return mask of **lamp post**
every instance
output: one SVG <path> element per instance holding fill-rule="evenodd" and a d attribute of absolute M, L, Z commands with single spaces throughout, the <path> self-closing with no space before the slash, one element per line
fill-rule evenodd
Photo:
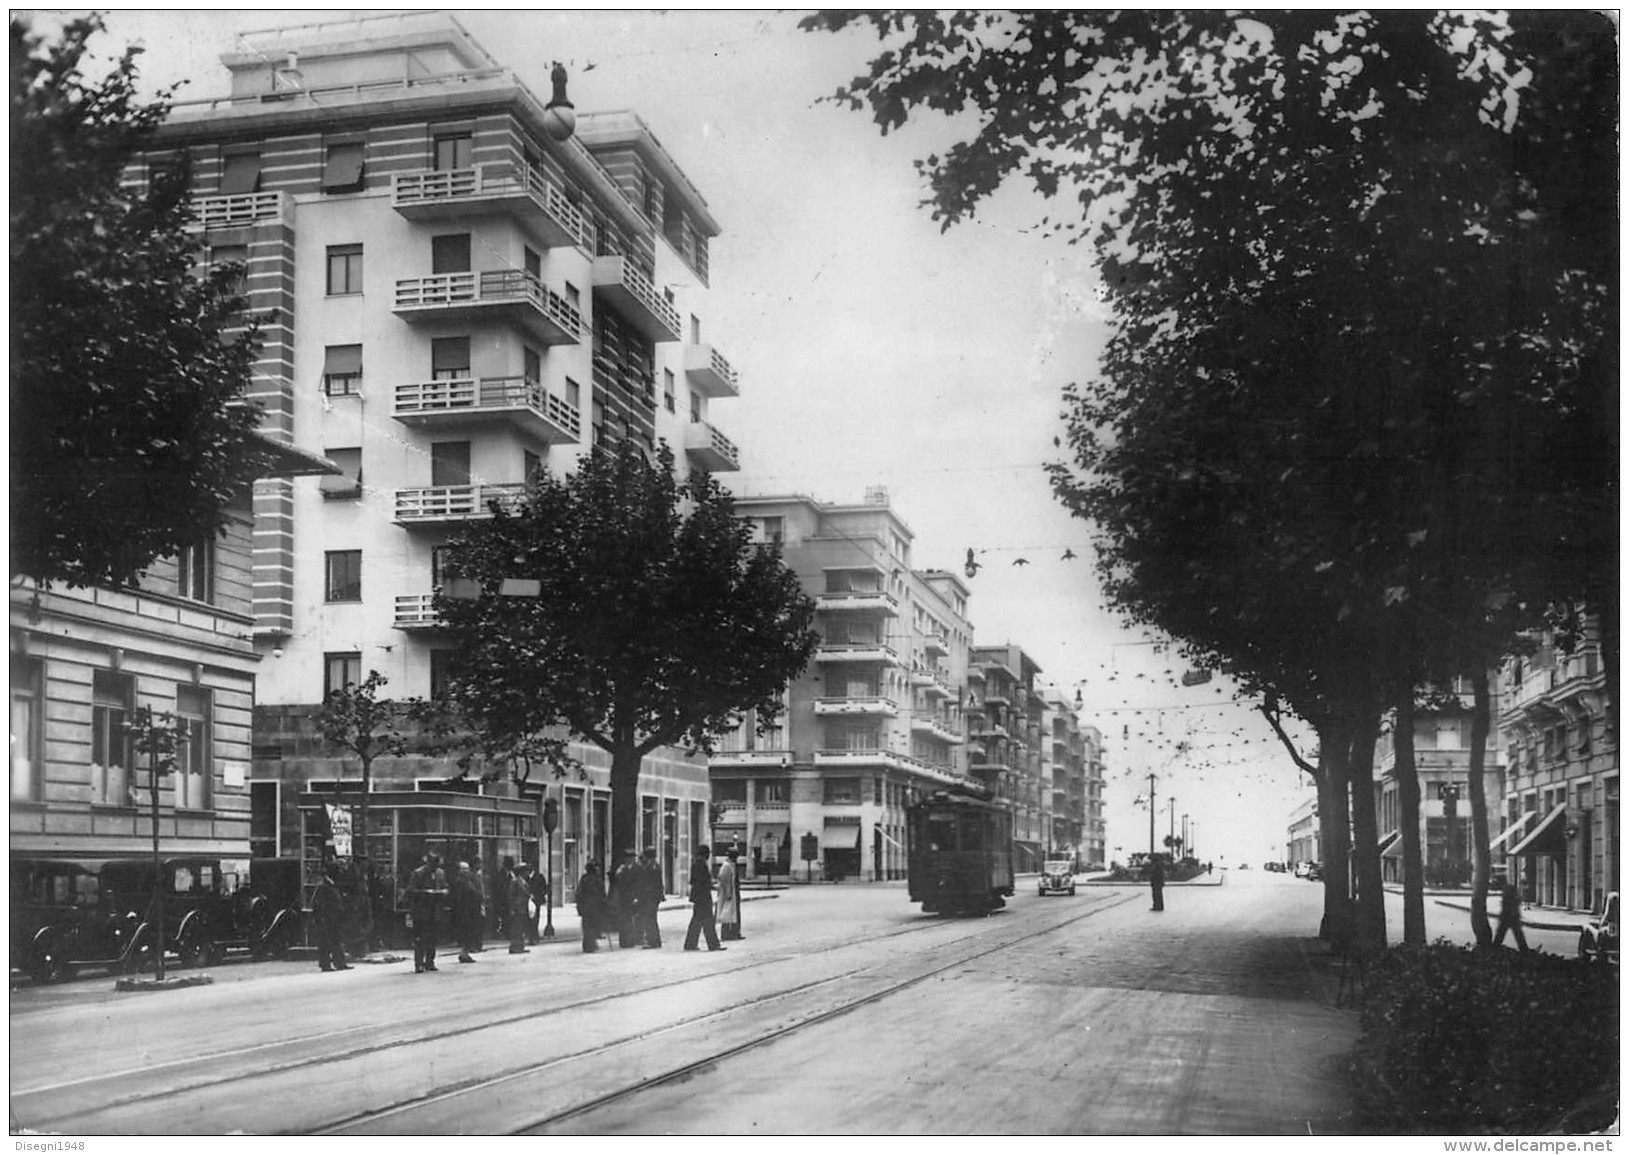
<path fill-rule="evenodd" d="M 558 826 L 559 812 L 559 801 L 546 793 L 543 805 L 542 820 L 547 842 L 545 865 L 547 873 L 547 884 L 545 888 L 545 901 L 546 923 L 541 935 L 544 940 L 551 940 L 556 937 L 552 921 L 552 899 L 555 883 L 555 875 L 552 850 L 554 833 Z"/>
<path fill-rule="evenodd" d="M 1156 852 L 1155 835 L 1156 800 L 1155 789 L 1156 775 L 1152 772 L 1148 774 L 1149 784 L 1149 854 L 1151 859 Z"/>

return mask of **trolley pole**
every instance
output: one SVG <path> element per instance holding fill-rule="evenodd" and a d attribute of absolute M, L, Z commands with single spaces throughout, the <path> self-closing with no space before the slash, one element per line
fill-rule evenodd
<path fill-rule="evenodd" d="M 1155 844 L 1155 827 L 1156 805 L 1155 787 L 1156 775 L 1152 772 L 1148 774 L 1149 784 L 1149 854 L 1151 858 L 1156 853 Z"/>

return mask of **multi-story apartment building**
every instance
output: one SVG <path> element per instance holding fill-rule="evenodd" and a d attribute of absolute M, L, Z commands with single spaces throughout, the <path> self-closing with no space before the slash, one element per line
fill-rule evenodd
<path fill-rule="evenodd" d="M 1106 750 L 1100 730 L 1096 726 L 1082 725 L 1079 730 L 1085 789 L 1085 819 L 1082 837 L 1082 863 L 1087 869 L 1096 870 L 1106 869 L 1108 862 L 1104 788 L 1104 762 Z"/>
<path fill-rule="evenodd" d="M 1507 755 L 1504 779 L 1502 825 L 1489 821 L 1496 861 L 1504 860 L 1509 876 L 1520 883 L 1526 902 L 1600 912 L 1606 895 L 1620 889 L 1619 755 L 1610 713 L 1597 616 L 1585 615 L 1582 641 L 1569 653 L 1560 651 L 1553 636 L 1544 636 L 1535 653 L 1506 661 L 1500 673 L 1499 733 Z"/>
<path fill-rule="evenodd" d="M 158 838 L 164 854 L 208 854 L 236 861 L 249 859 L 251 721 L 261 657 L 253 643 L 251 477 L 228 506 L 224 531 L 150 567 L 133 588 L 74 588 L 14 580 L 9 600 L 11 853 L 89 860 L 151 851 L 154 836 L 151 760 L 136 753 L 127 725 L 138 707 L 169 715 L 182 738 L 173 772 L 159 779 Z M 270 471 L 285 478 L 328 472 L 334 467 L 277 439 L 256 435 L 271 456 Z M 298 486 L 315 490 L 317 482 L 307 476 Z"/>
<path fill-rule="evenodd" d="M 1318 803 L 1314 796 L 1303 800 L 1292 810 L 1287 823 L 1285 843 L 1285 856 L 1288 863 L 1314 862 L 1324 863 Z"/>
<path fill-rule="evenodd" d="M 775 729 L 761 735 L 751 717 L 711 758 L 717 845 L 742 847 L 752 877 L 769 870 L 813 877 L 879 879 L 902 878 L 905 870 L 905 808 L 918 794 L 967 781 L 964 721 L 971 626 L 967 617 L 968 587 L 947 571 L 912 569 L 910 528 L 890 507 L 885 492 L 873 489 L 861 505 L 824 504 L 806 496 L 739 497 L 736 513 L 750 521 L 759 540 L 780 542 L 784 561 L 816 600 L 822 642 L 807 673 L 787 686 L 785 708 Z"/>
<path fill-rule="evenodd" d="M 1050 832 L 1051 783 L 1043 780 L 1041 768 L 1041 720 L 1045 705 L 1035 683 L 1041 667 L 1017 645 L 1010 643 L 997 646 L 975 646 L 969 653 L 970 684 L 968 705 L 970 754 L 969 771 L 1013 806 L 1015 866 L 1018 870 L 1039 870 Z"/>
<path fill-rule="evenodd" d="M 1087 796 L 1083 738 L 1078 718 L 1072 707 L 1055 688 L 1042 693 L 1043 708 L 1041 766 L 1049 794 L 1049 824 L 1046 857 L 1065 857 L 1078 861 L 1083 867 L 1086 862 Z"/>
<path fill-rule="evenodd" d="M 711 424 L 711 402 L 738 395 L 738 377 L 706 328 L 710 238 L 720 231 L 703 198 L 635 113 L 580 114 L 570 136 L 556 114 L 444 13 L 407 13 L 246 34 L 224 59 L 231 95 L 176 105 L 147 169 L 189 158 L 211 261 L 243 261 L 250 305 L 268 319 L 255 392 L 274 422 L 346 469 L 317 488 L 263 482 L 255 497 L 254 642 L 264 662 L 249 780 L 257 848 L 295 853 L 324 813 L 323 789 L 355 774 L 316 738 L 312 717 L 326 692 L 379 670 L 392 697 L 429 696 L 439 688 L 450 654 L 431 607 L 449 540 L 463 525 L 520 496 L 534 470 L 569 471 L 593 445 L 674 446 L 679 471 L 737 469 L 737 448 Z M 466 787 L 447 762 L 388 758 L 377 765 L 381 796 L 371 801 L 372 858 L 407 862 L 436 840 L 487 860 L 538 854 L 540 801 L 503 780 Z M 640 839 L 659 850 L 671 884 L 691 847 L 705 836 L 708 789 L 705 762 L 668 750 L 648 758 L 641 783 Z M 608 760 L 587 746 L 588 780 L 553 787 L 562 814 L 552 875 L 568 881 L 609 849 Z"/>
<path fill-rule="evenodd" d="M 1471 876 L 1472 842 L 1469 779 L 1471 754 L 1471 689 L 1462 679 L 1448 691 L 1459 701 L 1451 705 L 1419 710 L 1414 720 L 1414 759 L 1420 794 L 1420 841 L 1426 883 L 1440 885 L 1467 885 Z M 1376 775 L 1374 787 L 1383 879 L 1388 882 L 1402 882 L 1402 839 L 1395 750 L 1395 716 L 1384 721 L 1375 751 Z M 1497 737 L 1490 729 L 1483 762 L 1483 790 L 1492 814 L 1503 794 L 1503 768 Z"/>

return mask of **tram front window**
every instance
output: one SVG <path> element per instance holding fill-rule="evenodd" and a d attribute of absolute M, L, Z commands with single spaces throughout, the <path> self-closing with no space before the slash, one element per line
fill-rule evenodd
<path fill-rule="evenodd" d="M 938 851 L 953 850 L 957 847 L 954 815 L 930 816 L 927 825 L 927 839 L 930 849 Z"/>
<path fill-rule="evenodd" d="M 961 816 L 960 831 L 960 849 L 966 851 L 983 849 L 983 833 L 981 815 L 973 813 L 966 813 Z"/>

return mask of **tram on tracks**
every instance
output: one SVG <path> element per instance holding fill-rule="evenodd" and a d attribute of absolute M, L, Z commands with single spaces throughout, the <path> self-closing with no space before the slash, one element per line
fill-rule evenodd
<path fill-rule="evenodd" d="M 924 912 L 957 915 L 984 915 L 1005 905 L 1005 899 L 1014 893 L 1013 848 L 1013 819 L 1010 810 L 996 801 L 988 790 L 972 784 L 936 791 L 907 808 L 908 893 L 911 901 L 921 903 Z"/>

